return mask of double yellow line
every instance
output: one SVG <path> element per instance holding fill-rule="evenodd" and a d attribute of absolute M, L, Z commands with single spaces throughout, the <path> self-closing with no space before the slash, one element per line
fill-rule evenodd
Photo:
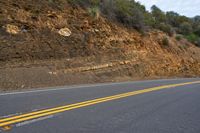
<path fill-rule="evenodd" d="M 200 83 L 200 81 L 194 81 L 196 82 L 191 82 L 176 84 L 160 86 L 146 89 L 134 91 L 132 92 L 124 93 L 116 95 L 100 98 L 92 100 L 90 100 L 73 104 L 63 106 L 47 109 L 42 110 L 29 113 L 27 113 L 20 115 L 10 117 L 6 118 L 0 119 L 0 127 L 5 127 L 14 124 L 30 120 L 38 118 L 55 114 L 63 112 L 70 110 L 79 108 L 92 105 L 109 101 L 118 99 L 132 96 L 136 95 L 150 92 L 175 87 L 187 85 Z"/>

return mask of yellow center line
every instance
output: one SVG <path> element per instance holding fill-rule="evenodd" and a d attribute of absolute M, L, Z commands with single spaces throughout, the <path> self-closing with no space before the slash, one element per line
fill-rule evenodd
<path fill-rule="evenodd" d="M 58 107 L 42 110 L 33 112 L 20 115 L 6 118 L 2 119 L 0 119 L 0 127 L 4 127 L 9 125 L 14 124 L 25 121 L 38 118 L 63 112 L 70 110 L 79 108 L 92 105 L 109 101 L 118 99 L 132 96 L 136 95 L 150 92 L 175 87 L 187 85 L 200 83 L 200 81 L 194 81 L 196 82 L 191 82 L 176 84 L 160 86 L 146 89 L 129 92 L 116 95 L 100 98 L 86 101 L 73 104 Z"/>

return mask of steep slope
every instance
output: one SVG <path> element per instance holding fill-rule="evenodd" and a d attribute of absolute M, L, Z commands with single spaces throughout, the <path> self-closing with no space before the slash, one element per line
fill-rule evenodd
<path fill-rule="evenodd" d="M 22 88 L 39 87 L 60 85 L 73 84 L 118 81 L 124 81 L 136 79 L 170 77 L 200 76 L 200 48 L 197 47 L 183 39 L 178 42 L 174 37 L 170 37 L 159 31 L 152 31 L 143 35 L 132 29 L 128 29 L 121 25 L 110 21 L 103 17 L 96 19 L 90 16 L 87 10 L 70 4 L 63 0 L 59 0 L 55 2 L 47 0 L 31 0 L 21 1 L 8 0 L 4 1 L 0 1 L 0 75 L 0 88 L 7 90 L 9 88 Z M 63 36 L 63 32 L 69 35 Z M 163 41 L 167 39 L 167 43 Z"/>

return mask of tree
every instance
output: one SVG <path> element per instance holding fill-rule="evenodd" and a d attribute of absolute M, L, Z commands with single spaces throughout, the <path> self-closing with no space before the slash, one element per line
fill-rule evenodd
<path fill-rule="evenodd" d="M 113 15 L 116 20 L 124 24 L 125 25 L 132 27 L 140 31 L 144 30 L 145 25 L 144 20 L 144 16 L 143 12 L 145 12 L 146 8 L 133 0 L 116 0 L 112 2 L 113 7 L 112 8 L 112 13 L 108 13 L 111 14 L 113 19 Z"/>
<path fill-rule="evenodd" d="M 195 16 L 193 19 L 193 25 L 194 33 L 200 37 L 200 16 Z"/>
<path fill-rule="evenodd" d="M 145 12 L 144 15 L 144 21 L 145 25 L 149 27 L 150 28 L 156 27 L 156 22 L 151 13 L 147 12 Z"/>
<path fill-rule="evenodd" d="M 154 4 L 151 8 L 151 12 L 157 23 L 164 22 L 166 22 L 166 16 L 164 12 L 155 5 Z"/>
<path fill-rule="evenodd" d="M 145 29 L 144 16 L 142 12 L 137 8 L 133 8 L 135 9 L 132 9 L 133 14 L 131 18 L 131 25 L 136 29 L 143 32 Z"/>
<path fill-rule="evenodd" d="M 194 33 L 200 37 L 200 24 L 199 27 L 198 25 L 194 31 Z"/>
<path fill-rule="evenodd" d="M 114 6 L 114 0 L 100 0 L 100 6 L 101 12 L 105 14 L 109 19 L 113 19 L 114 17 L 114 12 L 113 14 L 114 8 L 113 10 Z"/>
<path fill-rule="evenodd" d="M 167 23 L 174 27 L 179 27 L 180 24 L 178 23 L 178 19 L 180 15 L 178 13 L 171 11 L 167 12 L 166 15 Z"/>
<path fill-rule="evenodd" d="M 195 23 L 200 23 L 200 16 L 195 16 L 193 19 Z"/>
<path fill-rule="evenodd" d="M 190 23 L 186 22 L 185 22 L 181 24 L 180 27 L 180 33 L 186 35 L 193 33 L 192 32 L 192 25 Z"/>

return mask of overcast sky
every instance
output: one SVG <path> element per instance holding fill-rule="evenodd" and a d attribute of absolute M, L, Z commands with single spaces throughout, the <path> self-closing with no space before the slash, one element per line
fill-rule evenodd
<path fill-rule="evenodd" d="M 174 11 L 182 15 L 188 16 L 189 17 L 193 17 L 197 15 L 200 15 L 200 0 L 135 0 L 138 1 L 142 4 L 145 5 L 148 10 L 150 10 L 151 6 L 155 4 L 156 5 L 161 9 L 164 11 Z"/>

